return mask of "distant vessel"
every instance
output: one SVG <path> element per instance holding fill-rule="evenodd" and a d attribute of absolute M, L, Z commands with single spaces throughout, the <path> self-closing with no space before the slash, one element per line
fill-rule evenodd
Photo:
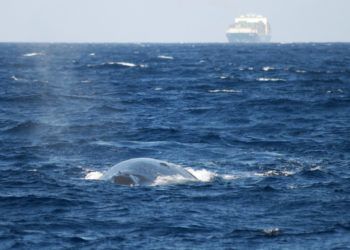
<path fill-rule="evenodd" d="M 226 33 L 227 38 L 230 43 L 265 43 L 270 42 L 271 38 L 270 32 L 270 25 L 267 18 L 260 15 L 242 15 L 235 19 L 234 24 L 230 26 Z"/>

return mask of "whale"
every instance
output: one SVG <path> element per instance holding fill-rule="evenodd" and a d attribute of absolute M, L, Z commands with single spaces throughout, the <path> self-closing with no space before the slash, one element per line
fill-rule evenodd
<path fill-rule="evenodd" d="M 149 158 L 135 158 L 128 160 L 124 161 L 117 164 L 112 167 L 104 173 L 101 179 L 111 181 L 118 185 L 131 186 L 139 186 L 150 185 L 154 184 L 157 178 L 164 177 L 174 177 L 180 178 L 187 181 L 195 181 L 199 180 L 188 171 L 184 168 L 178 165 L 168 162 L 160 160 Z"/>

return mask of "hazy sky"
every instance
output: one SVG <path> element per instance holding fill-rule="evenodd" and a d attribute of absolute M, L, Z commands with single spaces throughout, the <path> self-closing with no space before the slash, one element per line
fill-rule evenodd
<path fill-rule="evenodd" d="M 235 16 L 247 13 L 263 14 L 270 19 L 272 30 L 273 41 L 282 42 L 302 42 L 313 41 L 317 42 L 336 41 L 350 42 L 350 0 L 0 0 L 0 41 L 55 42 L 226 42 L 225 31 L 232 22 Z"/>

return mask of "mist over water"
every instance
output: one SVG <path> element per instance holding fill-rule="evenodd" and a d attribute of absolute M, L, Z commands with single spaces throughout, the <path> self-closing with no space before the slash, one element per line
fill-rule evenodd
<path fill-rule="evenodd" d="M 350 118 L 350 44 L 279 44 L 242 46 L 203 44 L 170 45 L 144 44 L 0 44 L 0 240 L 2 248 L 30 249 L 45 248 L 93 248 L 160 249 L 267 248 L 344 249 L 348 247 L 350 224 L 349 208 Z M 122 187 L 99 179 L 99 175 L 121 161 L 140 156 L 164 160 L 183 166 L 201 181 L 185 182 L 175 176 L 159 178 L 153 186 Z"/>

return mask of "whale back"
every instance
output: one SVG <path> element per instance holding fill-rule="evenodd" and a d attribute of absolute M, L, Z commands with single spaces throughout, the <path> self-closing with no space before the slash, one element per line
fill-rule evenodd
<path fill-rule="evenodd" d="M 111 180 L 118 184 L 131 186 L 134 185 L 149 185 L 153 183 L 158 177 L 163 176 L 180 176 L 186 179 L 193 180 L 197 179 L 185 169 L 178 165 L 164 161 L 157 160 L 148 158 L 137 158 L 125 161 L 124 161 L 114 166 L 104 174 L 103 179 Z"/>

